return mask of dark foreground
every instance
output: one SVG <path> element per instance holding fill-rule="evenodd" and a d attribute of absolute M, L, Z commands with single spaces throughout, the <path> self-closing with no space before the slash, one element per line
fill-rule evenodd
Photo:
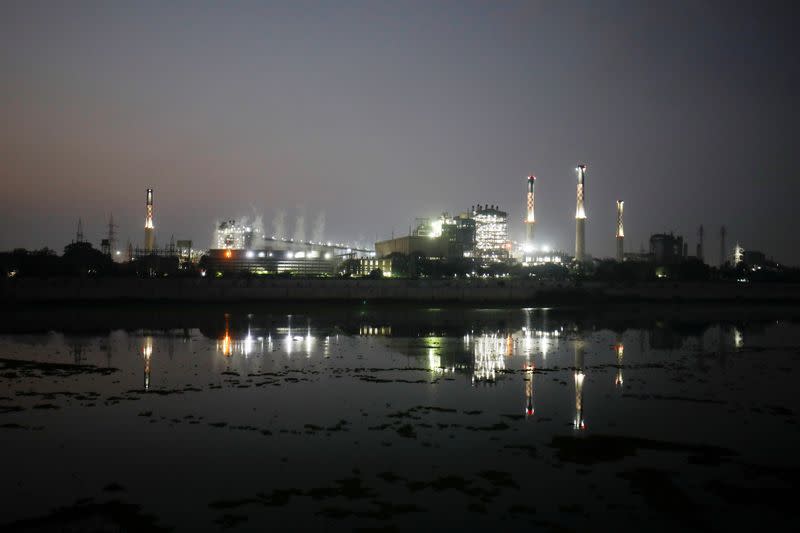
<path fill-rule="evenodd" d="M 787 307 L 618 307 L 563 309 L 489 309 L 367 305 L 298 307 L 250 304 L 238 306 L 185 306 L 18 309 L 0 317 L 0 450 L 4 459 L 2 531 L 105 531 L 317 529 L 409 530 L 413 528 L 475 531 L 533 526 L 543 530 L 718 530 L 790 527 L 800 471 L 797 382 L 800 351 L 800 310 Z"/>
<path fill-rule="evenodd" d="M 245 302 L 259 303 L 274 302 L 293 305 L 297 302 L 338 303 L 380 302 L 389 303 L 413 303 L 420 305 L 466 304 L 471 305 L 507 305 L 512 302 L 523 307 L 580 304 L 648 302 L 666 303 L 683 302 L 749 304 L 779 303 L 800 305 L 800 283 L 679 282 L 670 280 L 643 282 L 608 282 L 594 281 L 518 279 L 361 279 L 290 278 L 286 279 L 262 278 L 212 278 L 57 277 L 53 278 L 25 278 L 0 280 L 0 301 L 10 305 L 66 303 L 80 304 L 89 303 L 220 303 L 229 304 Z"/>

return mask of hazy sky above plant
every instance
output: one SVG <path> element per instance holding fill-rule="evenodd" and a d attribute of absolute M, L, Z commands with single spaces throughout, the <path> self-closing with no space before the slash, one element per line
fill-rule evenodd
<path fill-rule="evenodd" d="M 586 162 L 587 250 L 595 256 L 613 256 L 616 199 L 626 200 L 626 249 L 635 252 L 651 233 L 672 230 L 687 237 L 693 252 L 697 226 L 706 225 L 706 256 L 717 261 L 719 225 L 726 224 L 731 248 L 735 242 L 799 264 L 793 206 L 800 191 L 793 169 L 796 140 L 798 69 L 791 2 L 376 2 L 161 2 L 70 2 L 4 1 L 0 7 L 0 180 L 4 186 L 0 248 L 49 246 L 60 250 L 74 235 L 77 218 L 82 216 L 86 237 L 98 246 L 112 211 L 123 242 L 143 243 L 145 187 L 155 188 L 157 239 L 165 244 L 172 234 L 208 247 L 214 220 L 261 215 L 267 228 L 281 210 L 289 237 L 300 214 L 309 233 L 318 213 L 325 211 L 325 239 L 369 242 L 407 232 L 415 217 L 465 211 L 473 204 L 498 204 L 508 212 L 511 238 L 524 236 L 525 176 L 537 175 L 537 237 L 556 248 L 574 250 L 575 164 Z"/>

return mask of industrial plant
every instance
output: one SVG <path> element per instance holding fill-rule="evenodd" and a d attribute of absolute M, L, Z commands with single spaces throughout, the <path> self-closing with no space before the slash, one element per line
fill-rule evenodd
<path fill-rule="evenodd" d="M 606 260 L 619 264 L 647 264 L 659 268 L 655 277 L 669 277 L 676 268 L 689 264 L 705 265 L 704 226 L 698 228 L 695 255 L 690 257 L 688 243 L 682 236 L 669 232 L 653 233 L 647 247 L 636 251 L 625 251 L 624 200 L 617 200 L 613 259 L 595 259 L 588 252 L 586 238 L 587 210 L 586 183 L 587 165 L 577 164 L 574 254 L 547 244 L 537 232 L 536 201 L 536 176 L 529 174 L 525 180 L 523 236 L 519 242 L 510 238 L 509 213 L 496 204 L 476 204 L 454 214 L 443 212 L 436 216 L 415 218 L 406 235 L 376 241 L 373 248 L 323 240 L 324 212 L 311 240 L 304 239 L 304 218 L 299 215 L 293 239 L 285 235 L 282 210 L 275 216 L 273 233 L 264 231 L 259 218 L 255 220 L 226 218 L 216 223 L 209 248 L 197 247 L 191 239 L 170 237 L 159 241 L 156 234 L 154 188 L 146 187 L 143 245 L 120 246 L 113 215 L 109 216 L 107 236 L 101 240 L 100 252 L 114 263 L 131 265 L 137 275 L 156 276 L 193 272 L 212 277 L 240 274 L 313 277 L 360 276 L 382 277 L 471 276 L 506 276 L 514 269 L 515 275 L 544 275 L 544 270 L 536 274 L 530 269 L 540 267 L 559 268 L 579 274 L 593 271 Z M 737 245 L 735 250 L 727 251 L 725 225 L 719 229 L 719 267 L 747 265 L 754 271 L 772 267 L 765 254 Z M 75 243 L 85 243 L 82 223 L 79 219 Z"/>

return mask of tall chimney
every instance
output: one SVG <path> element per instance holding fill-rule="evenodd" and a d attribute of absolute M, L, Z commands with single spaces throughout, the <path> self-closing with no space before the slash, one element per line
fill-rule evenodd
<path fill-rule="evenodd" d="M 84 241 L 84 236 L 83 229 L 82 220 L 80 217 L 78 220 L 76 235 L 76 242 L 80 243 Z"/>
<path fill-rule="evenodd" d="M 576 231 L 575 258 L 576 262 L 581 263 L 585 261 L 585 228 L 586 216 L 584 203 L 585 199 L 584 182 L 586 166 L 581 163 L 576 169 L 578 174 L 577 191 L 576 220 Z"/>
<path fill-rule="evenodd" d="M 697 257 L 699 261 L 704 262 L 704 230 L 703 225 L 700 225 L 698 231 Z"/>
<path fill-rule="evenodd" d="M 154 247 L 154 235 L 153 212 L 153 188 L 147 188 L 146 205 L 145 233 L 144 244 L 146 252 L 151 252 Z"/>
<path fill-rule="evenodd" d="M 720 267 L 722 267 L 725 265 L 727 257 L 726 256 L 726 245 L 725 247 L 726 229 L 724 225 L 720 228 L 720 259 L 719 257 Z"/>
<path fill-rule="evenodd" d="M 535 205 L 534 189 L 536 177 L 532 175 L 527 177 L 527 205 L 526 228 L 526 244 L 530 245 L 534 242 L 535 224 L 535 213 L 534 209 Z"/>
<path fill-rule="evenodd" d="M 623 217 L 624 201 L 618 200 L 617 203 L 617 218 L 616 241 L 616 260 L 621 263 L 624 259 L 624 236 Z"/>

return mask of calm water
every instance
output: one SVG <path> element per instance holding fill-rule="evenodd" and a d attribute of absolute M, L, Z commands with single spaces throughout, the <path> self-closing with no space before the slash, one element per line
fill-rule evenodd
<path fill-rule="evenodd" d="M 1 526 L 10 530 L 88 530 L 345 529 L 508 529 L 533 525 L 543 529 L 611 528 L 630 531 L 784 526 L 790 523 L 800 464 L 797 383 L 800 348 L 800 311 L 789 308 L 722 308 L 504 309 L 380 307 L 365 305 L 345 307 L 183 307 L 26 310 L 5 314 L 0 329 L 0 449 L 3 459 Z"/>

